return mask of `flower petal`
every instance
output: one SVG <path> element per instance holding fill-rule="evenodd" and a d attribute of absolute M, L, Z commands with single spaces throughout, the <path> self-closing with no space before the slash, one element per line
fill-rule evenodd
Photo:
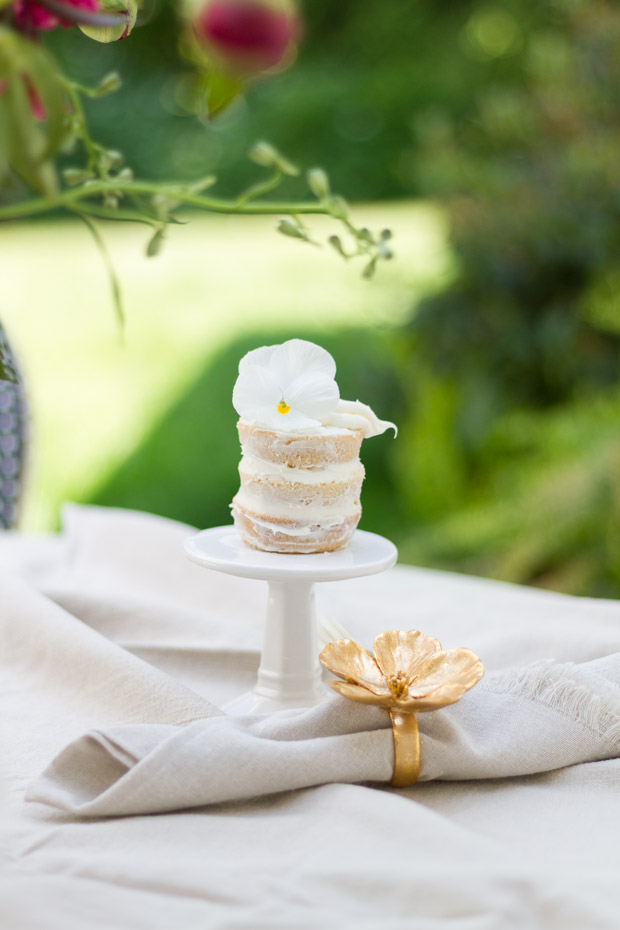
<path fill-rule="evenodd" d="M 432 692 L 424 696 L 407 699 L 413 711 L 418 712 L 432 711 L 458 702 L 468 688 L 457 682 L 451 682 L 441 686 Z"/>
<path fill-rule="evenodd" d="M 317 428 L 318 422 L 293 411 L 283 415 L 279 413 L 276 406 L 272 405 L 268 407 L 256 407 L 251 416 L 249 414 L 243 417 L 246 423 L 279 433 L 289 434 L 295 432 L 311 431 Z"/>
<path fill-rule="evenodd" d="M 255 365 L 244 368 L 237 379 L 233 391 L 233 405 L 240 416 L 250 422 L 257 421 L 259 412 L 265 407 L 276 411 L 277 405 L 282 398 L 282 388 L 268 369 Z"/>
<path fill-rule="evenodd" d="M 374 658 L 369 652 L 351 640 L 338 640 L 327 645 L 320 655 L 320 660 L 324 667 L 333 673 L 343 678 L 356 682 L 376 695 L 389 693 L 386 684 Z"/>
<path fill-rule="evenodd" d="M 447 686 L 454 686 L 461 691 L 459 696 L 478 682 L 485 671 L 480 660 L 470 649 L 458 648 L 439 653 L 428 659 L 420 670 L 417 680 L 410 687 L 407 695 L 411 698 L 429 698 L 437 693 L 438 689 L 442 689 Z"/>
<path fill-rule="evenodd" d="M 434 638 L 415 630 L 408 631 L 389 631 L 381 634 L 374 640 L 374 650 L 377 663 L 386 678 L 396 674 L 399 670 L 409 677 L 417 676 L 427 660 L 432 656 L 441 651 L 441 644 Z"/>
<path fill-rule="evenodd" d="M 336 373 L 336 367 L 333 357 L 323 348 L 309 341 L 298 339 L 292 339 L 280 345 L 269 347 L 272 351 L 269 364 L 270 369 L 283 384 L 289 384 L 302 373 L 310 373 L 321 374 L 327 378 L 333 380 Z"/>
<path fill-rule="evenodd" d="M 249 352 L 239 361 L 239 373 L 244 372 L 248 367 L 257 366 L 270 369 L 273 352 L 279 347 L 276 345 L 260 347 Z"/>
<path fill-rule="evenodd" d="M 330 680 L 329 683 L 332 688 L 348 699 L 361 703 L 372 704 L 376 706 L 392 707 L 394 703 L 393 698 L 387 694 L 376 694 L 364 688 L 353 683 L 336 680 Z"/>
<path fill-rule="evenodd" d="M 339 392 L 336 382 L 323 374 L 312 372 L 303 372 L 289 383 L 285 383 L 283 393 L 286 404 L 310 418 L 320 421 L 333 411 L 339 400 Z"/>

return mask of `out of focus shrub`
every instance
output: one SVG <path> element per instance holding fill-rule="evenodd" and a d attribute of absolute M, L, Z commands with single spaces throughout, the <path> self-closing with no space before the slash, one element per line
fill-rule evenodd
<path fill-rule="evenodd" d="M 583 593 L 620 594 L 620 552 L 618 548 L 619 447 L 617 438 L 620 329 L 620 164 L 616 150 L 620 129 L 620 7 L 591 0 L 547 0 L 534 6 L 522 0 L 500 5 L 475 4 L 462 36 L 467 53 L 487 63 L 490 79 L 472 99 L 465 119 L 431 107 L 416 115 L 417 157 L 410 165 L 421 190 L 448 206 L 458 270 L 453 286 L 413 309 L 407 350 L 414 370 L 397 466 L 402 496 L 407 502 L 411 527 L 401 548 L 406 559 Z"/>
<path fill-rule="evenodd" d="M 529 5 L 522 2 L 503 6 L 499 23 L 489 19 L 491 13 L 474 12 L 464 37 L 475 47 L 485 40 L 488 55 L 511 52 L 512 69 L 476 96 L 466 120 L 455 121 L 431 111 L 418 115 L 418 132 L 422 154 L 415 167 L 422 190 L 447 202 L 452 224 L 452 239 L 461 271 L 452 288 L 418 308 L 412 326 L 416 342 L 432 360 L 435 369 L 461 382 L 461 404 L 481 406 L 480 391 L 493 396 L 489 416 L 497 405 L 557 403 L 587 389 L 616 383 L 619 374 L 620 318 L 620 165 L 617 142 L 620 131 L 620 7 L 592 0 L 549 0 L 541 5 L 547 21 L 526 32 L 516 14 Z"/>

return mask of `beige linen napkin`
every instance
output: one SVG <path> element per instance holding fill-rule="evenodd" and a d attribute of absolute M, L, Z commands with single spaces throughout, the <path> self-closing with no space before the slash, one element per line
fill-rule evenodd
<path fill-rule="evenodd" d="M 184 726 L 136 724 L 91 731 L 66 747 L 31 787 L 27 798 L 88 818 L 161 812 L 231 801 L 332 782 L 390 782 L 393 765 L 393 744 L 388 714 L 379 708 L 355 704 L 335 695 L 309 711 L 288 711 L 263 717 L 232 718 L 213 708 L 215 715 Z M 620 653 L 582 664 L 544 662 L 491 674 L 453 706 L 418 716 L 421 736 L 421 780 L 458 780 L 498 778 L 530 774 L 620 756 Z"/>

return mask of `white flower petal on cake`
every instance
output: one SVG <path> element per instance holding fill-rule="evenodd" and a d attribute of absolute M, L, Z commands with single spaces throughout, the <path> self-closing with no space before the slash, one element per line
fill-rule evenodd
<path fill-rule="evenodd" d="M 256 422 L 260 412 L 264 409 L 277 411 L 277 406 L 282 398 L 282 387 L 270 371 L 266 368 L 256 365 L 250 365 L 240 373 L 233 390 L 233 404 L 238 414 L 250 422 Z"/>
<path fill-rule="evenodd" d="M 239 373 L 243 373 L 248 368 L 254 366 L 259 366 L 270 370 L 271 359 L 274 351 L 278 346 L 273 345 L 260 347 L 247 353 L 239 362 Z"/>
<path fill-rule="evenodd" d="M 302 373 L 311 374 L 320 374 L 331 380 L 335 379 L 336 369 L 336 364 L 329 352 L 317 345 L 308 341 L 299 339 L 292 339 L 280 345 L 268 347 L 272 352 L 269 365 L 270 369 L 283 385 L 288 385 Z"/>
<path fill-rule="evenodd" d="M 277 412 L 271 416 L 270 423 L 270 427 L 276 431 L 289 433 L 292 431 L 300 432 L 298 431 L 309 430 L 314 431 L 321 426 L 320 421 L 310 417 L 298 409 L 292 407 L 288 413 L 283 415 Z"/>
<path fill-rule="evenodd" d="M 247 354 L 239 365 L 239 375 L 233 391 L 233 403 L 238 413 L 245 421 L 279 431 L 321 427 L 322 419 L 332 413 L 339 400 L 339 391 L 333 376 L 335 372 L 335 364 L 330 354 L 320 347 L 304 340 L 294 339 L 281 345 L 262 347 Z"/>
<path fill-rule="evenodd" d="M 339 392 L 335 381 L 327 376 L 313 371 L 301 373 L 285 387 L 283 397 L 287 405 L 293 410 L 298 411 L 319 422 L 334 410 L 339 400 Z"/>

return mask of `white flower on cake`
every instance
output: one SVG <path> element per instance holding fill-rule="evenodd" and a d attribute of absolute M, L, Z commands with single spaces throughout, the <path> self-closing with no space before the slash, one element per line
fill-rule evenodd
<path fill-rule="evenodd" d="M 339 390 L 335 381 L 336 365 L 331 355 L 323 348 L 304 340 L 292 339 L 280 345 L 262 347 L 248 353 L 239 363 L 239 375 L 233 391 L 233 404 L 240 417 L 248 423 L 279 431 L 293 431 L 321 426 L 324 420 L 335 411 L 339 400 Z"/>

